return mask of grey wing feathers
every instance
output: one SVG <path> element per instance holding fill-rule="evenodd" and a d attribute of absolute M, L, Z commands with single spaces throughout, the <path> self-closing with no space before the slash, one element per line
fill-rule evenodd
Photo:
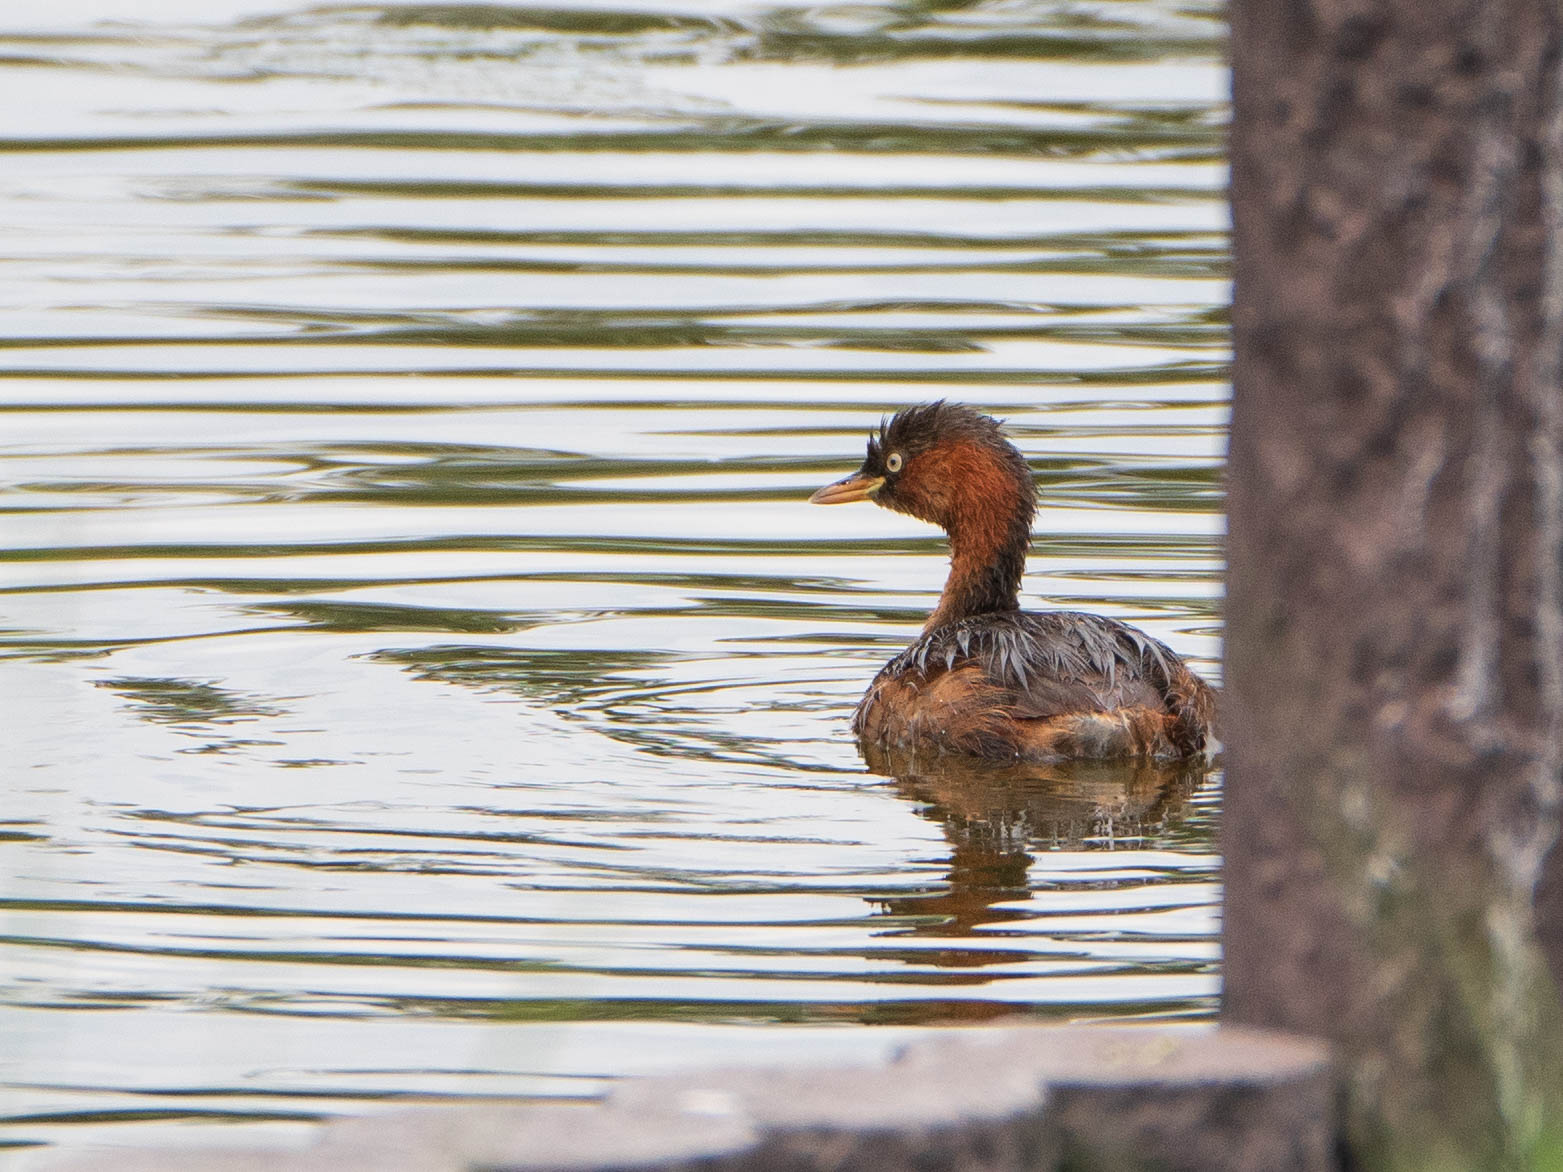
<path fill-rule="evenodd" d="M 930 662 L 947 671 L 968 660 L 980 663 L 992 682 L 1013 692 L 1013 716 L 1042 717 L 1080 711 L 1108 711 L 1132 705 L 1163 707 L 1175 657 L 1162 643 L 1116 620 L 1081 612 L 1009 613 L 973 616 L 929 632 L 885 666 L 884 672 L 894 674 L 913 668 L 927 676 Z"/>

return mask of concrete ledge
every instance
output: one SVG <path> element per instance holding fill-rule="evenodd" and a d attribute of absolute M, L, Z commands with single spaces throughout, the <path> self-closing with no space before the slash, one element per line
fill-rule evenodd
<path fill-rule="evenodd" d="M 319 1142 L 304 1151 L 121 1149 L 61 1157 L 59 1172 L 368 1172 L 470 1172 L 619 1172 L 632 1169 L 678 1172 L 1042 1172 L 1050 1169 L 1179 1172 L 1331 1172 L 1335 1167 L 1334 1079 L 1323 1046 L 1287 1036 L 1237 1028 L 1024 1026 L 963 1031 L 911 1046 L 886 1065 L 821 1069 L 714 1071 L 627 1082 L 598 1105 L 432 1107 L 361 1117 L 323 1125 Z"/>

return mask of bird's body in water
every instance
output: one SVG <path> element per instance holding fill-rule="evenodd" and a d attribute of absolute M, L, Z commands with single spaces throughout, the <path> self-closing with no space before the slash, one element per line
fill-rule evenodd
<path fill-rule="evenodd" d="M 938 402 L 906 409 L 881 425 L 858 472 L 813 494 L 813 503 L 832 504 L 865 500 L 939 525 L 950 537 L 951 565 L 944 589 L 919 638 L 878 673 L 855 712 L 853 727 L 865 747 L 892 752 L 944 751 L 991 758 L 1044 760 L 1123 757 L 1178 758 L 1198 756 L 1213 742 L 1214 693 L 1169 647 L 1125 623 L 1080 611 L 1025 612 L 1019 608 L 1019 591 L 1035 508 L 1035 489 L 1025 460 L 992 419 L 962 405 Z"/>

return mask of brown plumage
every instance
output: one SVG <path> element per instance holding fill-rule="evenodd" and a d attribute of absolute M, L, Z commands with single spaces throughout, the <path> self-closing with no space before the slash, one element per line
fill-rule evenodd
<path fill-rule="evenodd" d="M 881 425 L 858 472 L 813 494 L 813 503 L 830 504 L 864 500 L 938 524 L 950 536 L 951 566 L 943 592 L 918 639 L 879 671 L 856 710 L 852 727 L 865 745 L 890 751 L 946 751 L 991 758 L 1184 758 L 1202 754 L 1214 737 L 1215 698 L 1211 689 L 1164 644 L 1125 623 L 1080 611 L 1021 612 L 1019 591 L 1035 508 L 1035 490 L 1024 458 L 1004 437 L 997 422 L 966 407 L 941 401 L 906 409 Z"/>

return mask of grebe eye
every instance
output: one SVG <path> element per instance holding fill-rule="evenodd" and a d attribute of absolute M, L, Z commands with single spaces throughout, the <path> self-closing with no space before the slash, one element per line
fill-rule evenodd
<path fill-rule="evenodd" d="M 896 473 L 900 471 L 903 465 L 903 458 L 900 452 L 891 452 L 887 458 L 885 466 L 888 472 L 892 473 Z"/>

